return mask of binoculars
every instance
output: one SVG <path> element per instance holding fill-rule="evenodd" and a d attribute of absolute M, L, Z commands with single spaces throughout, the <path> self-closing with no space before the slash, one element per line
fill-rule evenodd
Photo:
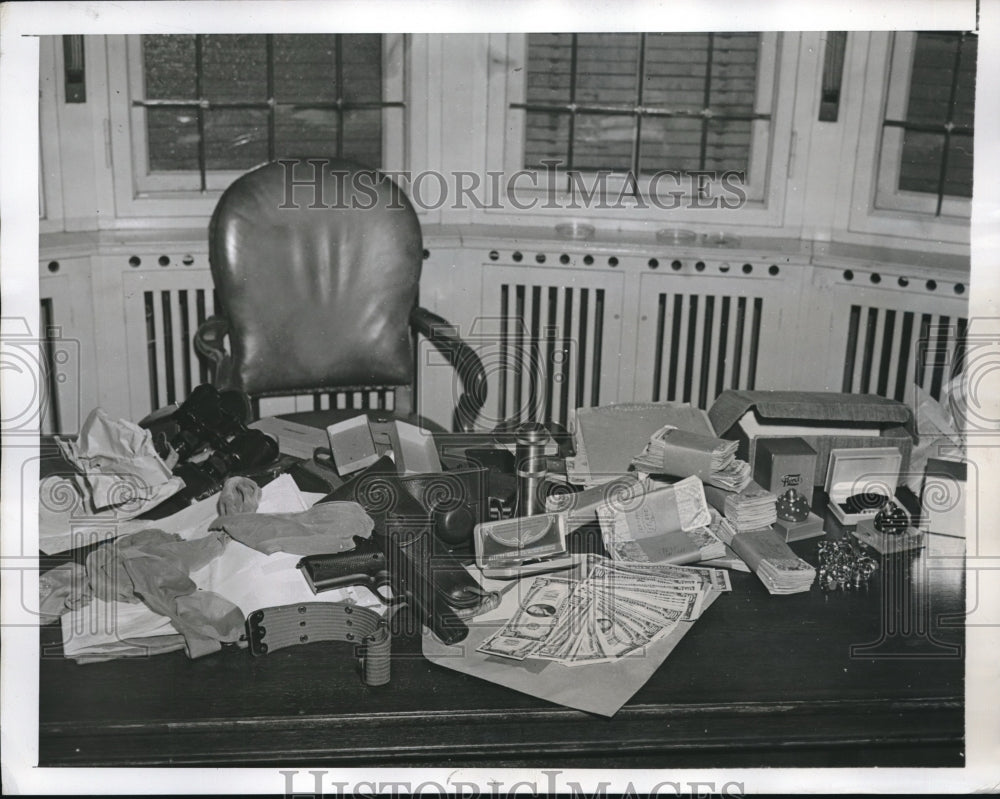
<path fill-rule="evenodd" d="M 185 481 L 184 493 L 191 502 L 218 492 L 227 477 L 262 469 L 277 461 L 279 454 L 277 441 L 261 431 L 246 428 L 252 416 L 250 400 L 245 393 L 237 390 L 220 391 L 210 384 L 203 384 L 196 387 L 182 404 L 145 417 L 139 424 L 151 431 L 154 445 L 159 455 L 167 461 L 176 454 L 176 463 L 172 473 Z"/>

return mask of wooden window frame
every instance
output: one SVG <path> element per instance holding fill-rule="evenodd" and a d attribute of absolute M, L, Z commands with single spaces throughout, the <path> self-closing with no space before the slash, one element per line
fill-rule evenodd
<path fill-rule="evenodd" d="M 864 97 L 857 107 L 858 136 L 853 171 L 852 201 L 844 225 L 850 234 L 896 237 L 940 242 L 947 245 L 968 245 L 970 238 L 971 199 L 945 196 L 940 214 L 936 214 L 937 195 L 898 190 L 899 163 L 902 151 L 902 136 L 883 136 L 883 126 L 887 114 L 904 113 L 909 90 L 910 68 L 916 32 L 852 33 L 848 45 L 848 58 L 865 60 L 865 83 L 850 88 Z"/>
<path fill-rule="evenodd" d="M 132 103 L 143 91 L 141 36 L 107 36 L 110 115 L 109 149 L 114 168 L 116 217 L 127 225 L 130 219 L 164 216 L 173 217 L 205 217 L 210 215 L 221 191 L 246 170 L 207 170 L 204 191 L 198 187 L 201 179 L 197 170 L 181 172 L 151 172 L 148 168 L 145 129 L 145 108 Z M 413 88 L 410 77 L 413 54 L 409 37 L 402 34 L 382 34 L 386 37 L 383 52 L 384 97 L 402 98 L 403 108 L 389 107 L 385 113 L 403 113 L 401 122 L 383 125 L 383 170 L 400 170 L 405 168 L 408 155 L 407 133 Z"/>
<path fill-rule="evenodd" d="M 748 167 L 747 200 L 742 207 L 702 209 L 686 207 L 690 194 L 686 194 L 682 206 L 669 211 L 671 224 L 682 222 L 776 227 L 783 223 L 784 188 L 792 149 L 792 127 L 793 103 L 779 103 L 780 97 L 793 97 L 800 36 L 797 32 L 763 33 L 758 66 L 758 87 L 754 109 L 770 113 L 770 125 L 755 124 Z M 490 40 L 491 57 L 488 79 L 488 126 L 487 159 L 488 169 L 510 175 L 533 170 L 524 170 L 524 111 L 515 107 L 526 103 L 525 73 L 527 34 L 492 34 Z M 635 221 L 662 220 L 665 212 L 651 203 L 628 203 L 621 209 L 582 208 L 565 210 L 570 198 L 567 175 L 557 172 L 557 186 L 550 185 L 544 172 L 536 172 L 537 188 L 524 189 L 525 201 L 537 199 L 530 215 L 537 219 L 538 215 L 613 218 L 623 210 Z M 627 187 L 628 174 L 611 174 L 607 179 L 607 194 L 616 196 Z M 486 208 L 485 215 L 502 215 L 515 219 L 519 213 L 508 208 Z M 648 196 L 649 178 L 639 175 L 636 182 L 640 193 Z M 579 174 L 588 188 L 597 173 L 580 170 Z M 545 198 L 557 197 L 559 208 L 546 208 Z M 710 183 L 707 187 L 712 196 L 720 196 L 718 185 Z"/>

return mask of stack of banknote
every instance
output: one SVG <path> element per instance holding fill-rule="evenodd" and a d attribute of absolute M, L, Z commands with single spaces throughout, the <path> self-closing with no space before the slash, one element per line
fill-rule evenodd
<path fill-rule="evenodd" d="M 723 519 L 718 529 L 718 536 L 734 550 L 760 579 L 771 594 L 790 594 L 808 591 L 815 579 L 816 573 L 814 567 L 796 555 L 771 527 L 745 531 L 738 531 L 729 519 Z"/>
<path fill-rule="evenodd" d="M 777 520 L 777 514 L 776 509 L 777 497 L 773 494 L 755 483 L 749 485 L 740 492 L 728 494 L 725 497 L 722 511 L 725 517 L 738 532 L 760 529 L 774 524 Z"/>
<path fill-rule="evenodd" d="M 687 564 L 724 555 L 724 546 L 708 529 L 711 518 L 701 481 L 694 475 L 670 485 L 658 484 L 651 481 L 639 481 L 627 496 L 612 495 L 596 509 L 605 548 L 614 560 L 634 562 Z"/>
<path fill-rule="evenodd" d="M 582 580 L 557 574 L 536 577 L 526 586 L 517 611 L 504 625 L 476 649 L 481 653 L 519 660 L 531 658 L 555 661 L 568 666 L 609 662 L 643 650 L 646 646 L 667 636 L 682 623 L 697 619 L 709 591 L 730 591 L 728 575 L 722 570 L 667 565 L 631 564 L 595 558 L 594 564 Z"/>
<path fill-rule="evenodd" d="M 678 477 L 697 476 L 705 482 L 730 491 L 738 491 L 745 487 L 751 478 L 751 469 L 747 463 L 735 457 L 738 443 L 709 435 L 687 431 L 667 424 L 655 432 L 641 453 L 633 459 L 632 465 L 637 471 L 649 474 L 664 474 Z"/>

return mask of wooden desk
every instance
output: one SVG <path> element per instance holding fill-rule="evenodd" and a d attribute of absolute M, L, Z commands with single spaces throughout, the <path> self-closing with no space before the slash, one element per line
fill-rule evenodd
<path fill-rule="evenodd" d="M 418 636 L 394 638 L 391 683 L 372 689 L 361 684 L 350 651 L 339 644 L 315 643 L 254 659 L 244 650 L 231 650 L 193 661 L 178 652 L 141 660 L 78 665 L 61 657 L 59 626 L 43 627 L 40 672 L 40 765 L 291 765 L 300 764 L 426 766 L 451 765 L 622 768 L 833 766 L 962 766 L 964 742 L 964 578 L 960 569 L 940 570 L 926 551 L 888 558 L 867 591 L 826 595 L 815 586 L 808 594 L 771 597 L 754 575 L 732 573 L 733 592 L 718 598 L 653 677 L 614 718 L 607 719 L 553 705 L 429 663 L 421 656 Z M 792 546 L 811 563 L 817 563 L 815 538 Z"/>

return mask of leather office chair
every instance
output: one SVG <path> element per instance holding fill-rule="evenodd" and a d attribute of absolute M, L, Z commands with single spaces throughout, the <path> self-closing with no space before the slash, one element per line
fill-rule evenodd
<path fill-rule="evenodd" d="M 210 266 L 223 315 L 205 320 L 195 337 L 195 350 L 210 362 L 216 387 L 241 389 L 255 400 L 267 396 L 392 388 L 395 417 L 411 416 L 415 361 L 415 333 L 425 336 L 455 368 L 462 388 L 452 420 L 454 430 L 471 431 L 486 397 L 486 376 L 478 355 L 457 337 L 444 319 L 416 305 L 423 255 L 421 229 L 415 212 L 407 196 L 385 176 L 350 162 L 332 159 L 312 159 L 292 162 L 266 164 L 237 179 L 221 196 L 210 222 Z M 224 348 L 224 337 L 229 337 L 229 353 Z"/>

